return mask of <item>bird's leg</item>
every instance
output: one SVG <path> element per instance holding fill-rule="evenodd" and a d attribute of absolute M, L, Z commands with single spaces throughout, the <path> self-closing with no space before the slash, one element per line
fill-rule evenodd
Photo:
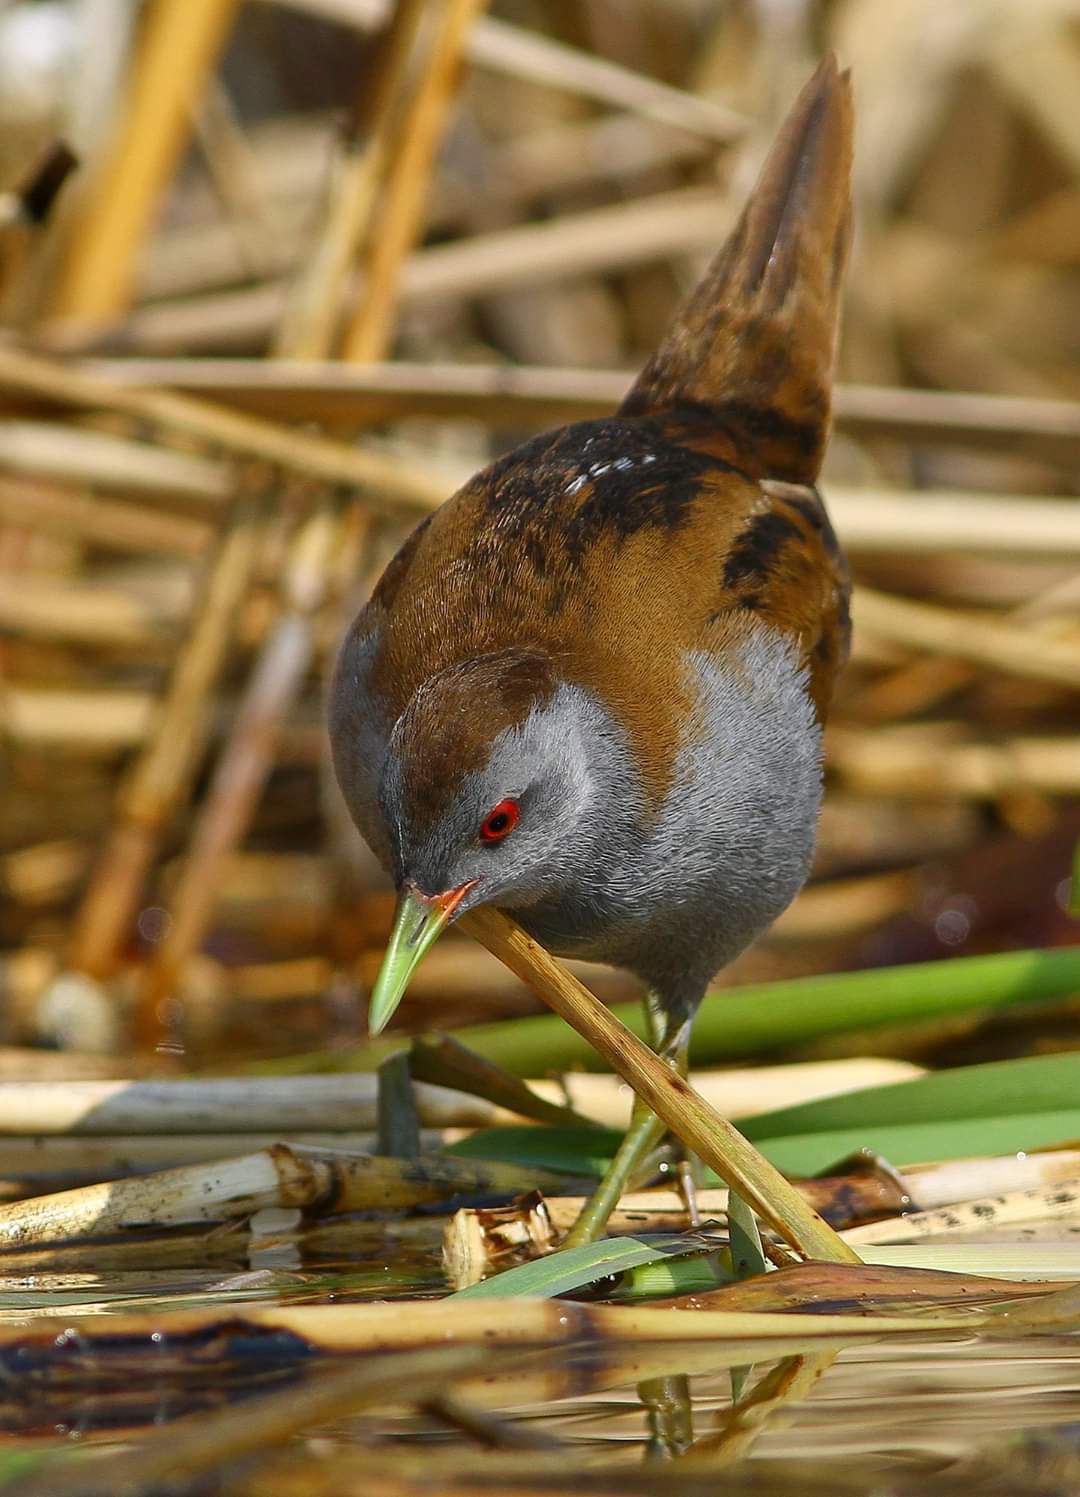
<path fill-rule="evenodd" d="M 698 1227 L 702 1221 L 697 1198 L 697 1188 L 700 1183 L 703 1169 L 700 1161 L 680 1144 L 680 1155 L 677 1166 L 677 1186 L 687 1214 L 689 1227 Z M 681 1077 L 687 1079 L 689 1068 L 689 1024 L 684 1024 L 675 1041 L 671 1057 L 671 1063 Z"/>
<path fill-rule="evenodd" d="M 689 1071 L 689 1048 L 690 1026 L 689 1021 L 677 1026 L 669 1019 L 667 1011 L 655 993 L 650 990 L 645 993 L 644 1004 L 650 1044 L 660 1053 L 666 1055 L 680 1076 L 686 1079 Z M 681 1153 L 677 1168 L 677 1181 L 690 1227 L 700 1226 L 701 1216 L 697 1200 L 697 1187 L 700 1183 L 702 1168 L 700 1161 L 680 1145 Z"/>
<path fill-rule="evenodd" d="M 635 1098 L 630 1124 L 607 1171 L 567 1235 L 563 1247 L 574 1247 L 595 1241 L 602 1236 L 608 1220 L 633 1177 L 664 1136 L 667 1127 L 639 1099 Z M 658 1054 L 682 1074 L 686 1074 L 689 1027 L 685 1022 L 673 1025 L 656 995 L 649 991 L 644 998 L 647 1038 Z"/>

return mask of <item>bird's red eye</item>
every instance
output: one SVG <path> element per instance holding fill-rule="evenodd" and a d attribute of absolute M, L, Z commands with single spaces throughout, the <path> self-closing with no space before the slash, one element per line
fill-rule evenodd
<path fill-rule="evenodd" d="M 489 842 L 500 841 L 511 832 L 517 823 L 520 813 L 518 803 L 511 799 L 503 799 L 488 814 L 481 825 L 480 832 L 481 839 Z"/>

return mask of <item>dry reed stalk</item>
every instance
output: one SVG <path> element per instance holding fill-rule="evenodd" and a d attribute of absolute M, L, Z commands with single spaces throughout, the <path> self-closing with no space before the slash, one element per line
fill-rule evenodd
<path fill-rule="evenodd" d="M 204 744 L 209 721 L 212 688 L 229 653 L 233 625 L 247 591 L 262 532 L 262 520 L 253 505 L 245 503 L 226 532 L 208 572 L 205 589 L 158 712 L 153 735 L 130 770 L 118 794 L 115 816 L 105 847 L 76 916 L 69 951 L 71 968 L 98 979 L 110 974 L 143 888 L 145 877 L 165 827 L 191 782 Z"/>
<path fill-rule="evenodd" d="M 25 309 L 33 299 L 33 291 L 47 256 L 42 249 L 49 242 L 44 227 L 55 221 L 54 207 L 68 177 L 77 167 L 78 159 L 65 142 L 54 140 L 41 150 L 15 185 L 0 193 L 0 317 L 7 325 L 19 325 L 25 321 Z"/>
<path fill-rule="evenodd" d="M 627 112 L 581 118 L 520 132 L 492 146 L 485 183 L 485 201 L 502 212 L 511 211 L 518 217 L 537 200 L 606 182 L 622 184 L 689 165 L 712 162 L 715 150 L 706 139 L 663 126 Z M 467 186 L 435 181 L 430 221 L 432 228 L 468 217 L 474 205 Z"/>
<path fill-rule="evenodd" d="M 326 358 L 333 350 L 335 331 L 358 246 L 371 237 L 371 220 L 381 182 L 385 179 L 393 137 L 397 129 L 414 41 L 427 0 L 396 0 L 373 63 L 371 86 L 357 98 L 339 159 L 335 162 L 322 224 L 313 252 L 299 268 L 275 341 L 276 356 L 302 360 Z"/>
<path fill-rule="evenodd" d="M 123 388 L 162 386 L 297 419 L 335 418 L 359 428 L 418 415 L 489 420 L 492 424 L 528 428 L 611 415 L 624 396 L 633 376 L 630 371 L 521 365 L 384 362 L 355 367 L 329 361 L 312 364 L 239 358 L 153 357 L 87 359 L 82 367 Z M 930 444 L 993 447 L 996 438 L 1011 449 L 1028 447 L 1047 457 L 1074 460 L 1080 447 L 1080 410 L 1074 402 L 861 385 L 841 384 L 835 390 L 834 415 L 837 428 L 862 438 L 887 437 Z"/>
<path fill-rule="evenodd" d="M 1080 440 L 1080 408 L 1075 401 L 1032 397 L 861 385 L 839 385 L 835 391 L 834 414 L 838 427 L 868 439 L 881 435 L 906 440 L 1032 451 L 1040 456 L 1066 460 L 1074 457 Z"/>
<path fill-rule="evenodd" d="M 1080 1219 L 1080 1174 L 1073 1174 L 1048 1187 L 1037 1187 L 951 1204 L 944 1208 L 911 1213 L 899 1221 L 870 1223 L 845 1230 L 844 1239 L 850 1243 L 872 1245 L 911 1243 L 961 1234 L 980 1234 L 996 1228 L 1049 1221 L 1075 1221 Z"/>
<path fill-rule="evenodd" d="M 770 939 L 780 943 L 794 943 L 854 935 L 881 925 L 889 918 L 908 909 L 917 892 L 917 874 L 909 868 L 899 871 L 845 878 L 807 886 L 770 929 Z"/>
<path fill-rule="evenodd" d="M 960 658 L 990 669 L 1074 688 L 1080 686 L 1080 643 L 1051 639 L 1008 623 L 959 613 L 937 606 L 887 595 L 861 586 L 854 592 L 854 627 L 880 639 L 906 647 Z"/>
<path fill-rule="evenodd" d="M 158 384 L 278 417 L 336 422 L 354 429 L 420 416 L 485 420 L 495 426 L 530 427 L 610 415 L 627 392 L 632 375 L 615 370 L 567 370 L 515 365 L 384 362 L 372 362 L 358 366 L 329 361 L 146 357 L 142 358 L 89 358 L 83 366 L 125 389 Z"/>
<path fill-rule="evenodd" d="M 906 1167 L 903 1173 L 914 1203 L 921 1211 L 989 1195 L 999 1195 L 1043 1186 L 1049 1187 L 1080 1174 L 1080 1150 L 1066 1149 L 1027 1154 L 984 1157 Z"/>
<path fill-rule="evenodd" d="M 846 727 L 831 729 L 828 736 L 830 769 L 846 787 L 863 795 L 944 799 L 951 796 L 987 800 L 1026 790 L 1063 797 L 1080 793 L 1080 740 L 1077 736 L 1054 738 L 1007 738 L 997 742 L 941 742 L 914 725 L 909 728 L 862 730 Z"/>
<path fill-rule="evenodd" d="M 279 1143 L 264 1150 L 237 1157 L 87 1186 L 0 1206 L 0 1249 L 102 1236 L 138 1229 L 244 1218 L 261 1209 L 278 1208 L 334 1212 L 402 1210 L 482 1195 L 510 1197 L 522 1189 L 551 1189 L 561 1177 L 543 1170 L 435 1155 L 402 1160 L 338 1151 L 304 1149 Z"/>
<path fill-rule="evenodd" d="M 90 853 L 86 842 L 75 838 L 61 838 L 34 843 L 0 855 L 0 890 L 5 898 L 24 905 L 35 906 L 55 902 L 71 891 L 87 872 Z"/>
<path fill-rule="evenodd" d="M 211 1265 L 247 1267 L 251 1237 L 245 1222 L 231 1222 L 227 1224 L 133 1234 L 132 1238 L 106 1242 L 93 1239 L 31 1247 L 25 1251 L 7 1249 L 0 1260 L 4 1278 L 49 1273 L 73 1274 L 82 1272 L 98 1276 L 108 1271 L 154 1273 L 175 1268 L 203 1268 Z"/>
<path fill-rule="evenodd" d="M 232 25 L 238 0 L 155 0 L 146 16 L 129 77 L 125 102 L 116 121 L 115 132 L 89 182 L 84 184 L 79 210 L 66 225 L 66 253 L 49 299 L 49 316 L 77 324 L 100 325 L 116 317 L 128 306 L 138 251 L 149 230 L 161 196 L 191 133 L 191 102 L 199 97 Z"/>
<path fill-rule="evenodd" d="M 326 507 L 304 525 L 294 539 L 285 581 L 286 606 L 262 649 L 195 824 L 180 882 L 173 896 L 169 929 L 141 979 L 135 1018 L 136 1038 L 149 1045 L 161 1034 L 161 1002 L 172 993 L 187 958 L 199 946 L 212 918 L 223 862 L 243 837 L 272 766 L 278 731 L 302 687 L 313 654 L 313 615 L 323 600 L 331 548 L 340 528 Z M 369 151 L 350 161 L 321 241 L 323 251 L 305 276 L 291 316 L 278 338 L 281 349 L 296 356 L 327 351 L 339 298 L 338 281 L 368 209 L 385 156 L 385 143 L 376 140 Z M 378 120 L 393 107 L 421 9 L 415 0 L 401 0 L 390 25 L 381 58 L 371 117 Z M 347 537 L 356 552 L 362 545 L 367 523 Z M 361 122 L 355 119 L 354 141 Z"/>
<path fill-rule="evenodd" d="M 176 900 L 175 918 L 159 956 L 145 976 L 140 994 L 139 1027 L 145 1035 L 156 1026 L 159 1000 L 172 989 L 185 959 L 201 938 L 212 913 L 212 897 L 225 855 L 240 841 L 269 771 L 277 729 L 299 689 L 315 647 L 312 615 L 329 587 L 344 594 L 359 573 L 369 530 L 368 518 L 356 511 L 342 529 L 340 555 L 334 566 L 329 553 L 330 513 L 317 517 L 295 542 L 289 606 L 274 628 L 250 681 L 243 708 L 218 765 L 208 801 L 195 828 L 188 864 Z M 388 165 L 393 133 L 397 128 L 415 36 L 424 11 L 424 0 L 397 0 L 373 61 L 374 86 L 355 100 L 343 158 L 337 163 L 316 252 L 298 276 L 275 342 L 276 353 L 301 361 L 330 354 L 342 304 L 342 295 L 358 245 L 370 236 L 371 215 Z"/>
<path fill-rule="evenodd" d="M 402 303 L 419 304 L 438 300 L 490 295 L 510 288 L 628 268 L 671 256 L 712 249 L 721 242 L 732 221 L 731 208 L 714 187 L 684 187 L 656 193 L 627 202 L 565 215 L 546 222 L 525 224 L 465 238 L 419 250 L 403 264 L 399 288 Z"/>
<path fill-rule="evenodd" d="M 923 715 L 948 697 L 971 683 L 978 675 L 970 663 L 943 655 L 930 655 L 915 658 L 888 670 L 858 693 L 858 715 L 863 721 L 886 726 Z"/>
<path fill-rule="evenodd" d="M 505 21 L 485 16 L 472 29 L 465 44 L 465 56 L 474 64 L 556 90 L 573 93 L 615 109 L 626 110 L 653 121 L 725 143 L 743 135 L 747 121 L 717 101 L 666 85 L 654 78 Z M 390 0 L 289 0 L 290 6 L 367 30 L 381 23 L 389 9 Z"/>
<path fill-rule="evenodd" d="M 476 26 L 465 52 L 470 62 L 561 91 L 570 91 L 620 109 L 625 109 L 657 123 L 704 135 L 709 139 L 726 144 L 745 134 L 749 121 L 716 100 L 665 85 L 651 77 L 492 16 Z"/>
<path fill-rule="evenodd" d="M 0 736 L 22 746 L 64 751 L 80 757 L 111 756 L 118 750 L 144 745 L 150 733 L 159 701 L 151 692 L 122 689 L 94 690 L 15 687 L 0 683 Z"/>
<path fill-rule="evenodd" d="M 193 559 L 204 555 L 214 534 L 211 526 L 200 519 L 155 512 L 135 502 L 118 502 L 92 492 L 31 479 L 0 478 L 0 522 L 77 540 L 115 551 L 165 553 Z"/>
<path fill-rule="evenodd" d="M 226 975 L 230 999 L 235 1002 L 252 1002 L 269 1003 L 321 996 L 328 993 L 334 974 L 333 964 L 327 957 L 315 956 L 229 966 Z"/>
<path fill-rule="evenodd" d="M 231 225 L 216 219 L 175 228 L 171 233 L 156 240 L 146 251 L 140 277 L 136 306 L 220 291 L 253 278 L 246 268 Z M 319 180 L 326 169 L 325 140 L 320 136 L 318 157 L 313 154 L 302 191 L 269 195 L 267 207 L 275 216 L 272 236 L 260 245 L 258 282 L 284 280 L 297 274 L 305 250 L 304 221 L 310 211 L 309 196 L 312 181 Z M 126 331 L 115 339 L 120 348 L 126 346 Z"/>
<path fill-rule="evenodd" d="M 129 1174 L 211 1163 L 272 1148 L 287 1130 L 289 1146 L 320 1151 L 342 1151 L 365 1154 L 374 1153 L 375 1131 L 331 1131 L 284 1128 L 268 1131 L 102 1135 L 72 1134 L 0 1135 L 0 1168 L 6 1176 L 45 1181 L 50 1177 L 79 1176 L 79 1184 L 112 1180 Z M 448 1136 L 447 1130 L 423 1130 L 421 1137 L 424 1152 L 435 1153 Z M 45 1187 L 54 1192 L 68 1187 L 57 1183 Z"/>
<path fill-rule="evenodd" d="M 461 1090 L 471 1096 L 484 1098 L 507 1114 L 557 1126 L 590 1127 L 594 1119 L 574 1111 L 563 1098 L 547 1096 L 524 1081 L 458 1043 L 450 1036 L 438 1034 L 414 1037 L 409 1054 L 403 1056 L 406 1076 Z M 399 1058 L 392 1056 L 379 1067 L 380 1078 L 386 1078 L 386 1064 Z"/>
<path fill-rule="evenodd" d="M 31 576 L 21 579 L 18 589 L 5 589 L 0 595 L 0 630 L 31 638 L 70 641 L 87 646 L 125 647 L 134 651 L 163 648 L 170 644 L 187 611 L 168 595 L 151 602 L 121 588 L 100 586 L 92 582 L 70 581 Z"/>
<path fill-rule="evenodd" d="M 42 1080 L 59 1084 L 78 1079 L 115 1079 L 119 1073 L 133 1074 L 138 1067 L 129 1060 L 126 1064 L 116 1058 L 73 1051 L 54 1051 L 31 1046 L 3 1045 L 0 1049 L 0 1080 Z M 18 968 L 27 957 L 41 959 L 39 971 L 32 974 L 38 989 L 43 986 L 42 977 L 47 978 L 55 968 L 56 960 L 52 953 L 26 948 L 0 961 L 0 981 L 3 985 L 5 1001 L 11 1003 L 13 989 L 17 988 L 18 973 L 12 974 L 12 967 Z"/>
<path fill-rule="evenodd" d="M 256 164 L 231 99 L 222 84 L 216 78 L 210 77 L 193 109 L 195 130 L 207 169 L 227 217 L 227 228 L 240 254 L 245 272 L 255 276 L 268 271 L 271 255 L 266 249 L 274 240 L 276 227 L 265 208 L 258 182 Z"/>
<path fill-rule="evenodd" d="M 907 1061 L 870 1057 L 734 1069 L 694 1071 L 694 1087 L 710 1105 L 727 1118 L 744 1118 L 762 1112 L 847 1091 L 913 1078 L 924 1073 L 922 1068 Z M 530 1082 L 531 1089 L 547 1101 L 564 1102 L 597 1122 L 612 1127 L 625 1127 L 629 1118 L 633 1093 L 621 1078 L 597 1073 L 571 1072 L 557 1082 L 540 1080 Z"/>
<path fill-rule="evenodd" d="M 978 674 L 969 662 L 940 656 L 918 659 L 895 670 L 859 694 L 859 713 L 865 719 L 889 722 L 926 712 L 947 696 L 969 684 Z M 1080 608 L 1080 574 L 1074 574 L 1055 587 L 1039 590 L 1005 616 L 1010 624 L 1033 626 L 1034 632 L 1060 636 L 1071 632 L 1072 619 Z"/>
<path fill-rule="evenodd" d="M 146 1080 L 0 1081 L 0 1135 L 14 1136 L 199 1134 L 298 1131 L 337 1132 L 375 1129 L 377 1118 L 377 1078 L 373 1072 L 354 1075 Z M 421 1120 L 427 1127 L 482 1126 L 507 1117 L 490 1103 L 438 1085 L 416 1083 L 416 1098 Z"/>
<path fill-rule="evenodd" d="M 818 1215 L 807 1207 L 793 1186 L 679 1076 L 624 1026 L 542 948 L 497 910 L 481 908 L 464 917 L 465 927 L 577 1030 L 605 1059 L 674 1134 L 727 1181 L 776 1233 L 806 1255 L 826 1261 L 859 1262 L 856 1256 Z"/>
<path fill-rule="evenodd" d="M 482 16 L 467 36 L 466 58 L 477 66 L 590 99 L 614 109 L 625 109 L 644 118 L 720 142 L 731 141 L 746 130 L 746 120 L 714 99 L 709 100 L 603 58 L 492 16 Z M 292 7 L 368 31 L 384 20 L 392 0 L 287 0 Z"/>
<path fill-rule="evenodd" d="M 1049 557 L 1066 561 L 1080 554 L 1080 513 L 1073 501 L 1045 499 L 1022 495 L 1009 496 L 941 491 L 904 491 L 830 484 L 825 491 L 830 513 L 844 545 L 853 553 L 894 555 L 929 551 L 939 556 L 954 554 L 1001 554 L 1010 558 Z"/>
<path fill-rule="evenodd" d="M 390 118 L 387 126 L 394 134 L 382 147 L 382 192 L 375 219 L 369 218 L 363 252 L 363 293 L 345 329 L 342 345 L 343 358 L 354 363 L 384 357 L 392 340 L 403 262 L 420 235 L 427 196 L 440 142 L 462 80 L 461 54 L 470 28 L 487 0 L 444 0 L 434 11 L 436 29 L 408 102 L 404 105 L 400 121 Z"/>
<path fill-rule="evenodd" d="M 148 423 L 170 437 L 175 434 L 333 483 L 361 486 L 372 508 L 397 512 L 401 506 L 423 509 L 433 507 L 445 498 L 451 486 L 437 474 L 371 449 L 362 449 L 285 427 L 169 391 L 118 387 L 86 368 L 2 346 L 0 350 L 0 388 L 63 406 L 117 412 Z"/>
<path fill-rule="evenodd" d="M 517 217 L 537 200 L 570 190 L 594 187 L 599 180 L 621 184 L 699 161 L 709 153 L 707 142 L 658 128 L 630 115 L 593 119 L 517 135 L 491 146 L 484 187 L 485 204 L 500 214 Z M 325 129 L 315 125 L 305 132 L 296 124 L 292 140 L 273 129 L 270 143 L 262 146 L 267 211 L 274 213 L 274 235 L 261 245 L 262 277 L 297 276 L 307 240 L 300 227 L 310 208 L 311 182 L 326 173 Z M 140 279 L 140 301 L 150 302 L 211 291 L 233 285 L 246 269 L 229 224 L 207 221 L 176 227 L 148 249 Z M 434 179 L 427 225 L 430 232 L 455 228 L 472 217 L 475 204 L 469 184 L 444 177 Z M 329 190 L 337 201 L 339 174 L 333 172 Z M 248 135 L 251 146 L 260 148 L 258 126 Z M 355 153 L 348 153 L 341 165 L 345 169 Z M 315 245 L 315 258 L 322 259 L 321 245 Z"/>
<path fill-rule="evenodd" d="M 517 287 L 570 279 L 652 263 L 670 256 L 710 250 L 722 241 L 732 221 L 729 208 L 714 188 L 689 187 L 654 193 L 642 199 L 488 233 L 415 251 L 403 265 L 399 291 L 402 306 L 482 296 Z M 286 303 L 283 284 L 270 283 L 249 289 L 200 296 L 136 309 L 125 323 L 125 346 L 138 353 L 196 352 L 208 348 L 220 350 L 266 338 L 278 324 Z"/>
<path fill-rule="evenodd" d="M 163 502 L 172 496 L 201 506 L 217 508 L 230 492 L 230 477 L 222 464 L 192 454 L 168 451 L 152 445 L 59 423 L 0 420 L 0 465 L 22 477 L 29 474 L 80 485 L 92 484 L 137 493 L 143 502 Z"/>
<path fill-rule="evenodd" d="M 915 1202 L 906 1215 L 843 1230 L 843 1237 L 851 1243 L 896 1243 L 919 1240 L 945 1230 L 975 1232 L 986 1227 L 1042 1217 L 1063 1218 L 1080 1214 L 1080 1151 L 1062 1150 L 1024 1156 L 1011 1155 L 909 1167 L 898 1173 L 894 1203 L 867 1198 L 860 1216 L 898 1208 L 900 1203 Z M 608 1235 L 641 1231 L 684 1230 L 686 1223 L 686 1203 L 675 1189 L 657 1188 L 625 1194 L 608 1225 Z M 586 1197 L 546 1195 L 543 1202 L 554 1236 L 560 1236 L 575 1222 Z M 845 1178 L 798 1181 L 797 1189 L 819 1208 L 837 1188 L 854 1195 L 855 1179 Z M 728 1191 L 712 1188 L 697 1191 L 697 1204 L 703 1220 L 726 1217 Z M 454 1219 L 513 1217 L 515 1206 L 486 1212 L 463 1208 Z M 509 1244 L 514 1238 L 503 1229 L 499 1239 Z M 524 1243 L 524 1234 L 519 1228 L 516 1239 Z"/>
<path fill-rule="evenodd" d="M 224 861 L 243 837 L 272 767 L 279 729 L 304 684 L 313 654 L 312 617 L 323 601 L 325 575 L 341 530 L 333 512 L 324 507 L 302 525 L 292 544 L 283 586 L 287 606 L 272 628 L 250 676 L 227 741 L 218 758 L 208 790 L 198 810 L 180 879 L 170 902 L 171 919 L 168 930 L 143 975 L 136 1014 L 136 1033 L 147 1044 L 160 1033 L 159 1004 L 173 991 L 185 961 L 199 946 L 211 922 Z"/>

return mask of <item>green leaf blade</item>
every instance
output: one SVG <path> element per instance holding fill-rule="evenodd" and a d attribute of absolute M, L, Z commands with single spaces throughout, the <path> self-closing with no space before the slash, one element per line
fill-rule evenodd
<path fill-rule="evenodd" d="M 668 1257 L 701 1251 L 700 1242 L 682 1236 L 610 1238 L 557 1252 L 523 1264 L 463 1289 L 450 1296 L 454 1300 L 483 1298 L 530 1297 L 554 1297 L 627 1270 Z"/>

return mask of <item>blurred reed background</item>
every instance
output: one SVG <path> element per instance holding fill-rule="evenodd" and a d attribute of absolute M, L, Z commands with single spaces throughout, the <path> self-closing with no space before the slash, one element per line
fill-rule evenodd
<path fill-rule="evenodd" d="M 343 625 L 415 519 L 483 461 L 547 424 L 610 411 L 727 228 L 793 92 L 829 45 L 854 72 L 858 108 L 857 233 L 826 492 L 857 572 L 856 647 L 829 734 L 829 786 L 815 880 L 767 939 L 722 977 L 728 983 L 1068 942 L 1070 854 L 1080 828 L 1080 404 L 1080 33 L 1077 0 L 539 0 L 145 0 L 46 0 L 0 5 L 0 403 L 0 1043 L 48 1043 L 126 1057 L 156 1047 L 194 1062 L 354 1042 L 391 914 L 387 888 L 345 823 L 325 768 L 320 689 Z M 414 982 L 402 1017 L 414 1029 L 528 1011 L 535 1001 L 489 956 L 461 939 L 437 948 Z M 1080 1006 L 1040 1016 L 907 1029 L 893 1048 L 920 1059 L 983 1058 L 1076 1041 Z M 66 181 L 55 140 L 68 141 L 80 163 Z M 628 980 L 607 973 L 597 991 L 629 997 Z"/>

